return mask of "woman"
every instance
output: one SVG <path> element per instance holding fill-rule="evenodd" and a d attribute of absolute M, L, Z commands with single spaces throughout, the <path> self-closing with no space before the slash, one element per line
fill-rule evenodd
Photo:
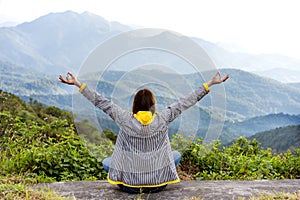
<path fill-rule="evenodd" d="M 77 86 L 82 94 L 97 107 L 102 110 L 107 114 L 119 125 L 120 129 L 112 157 L 104 159 L 103 164 L 104 169 L 108 172 L 108 182 L 112 184 L 117 184 L 123 191 L 131 193 L 148 192 L 158 192 L 162 190 L 169 184 L 176 183 L 180 181 L 176 171 L 176 167 L 180 160 L 180 155 L 177 151 L 172 153 L 168 136 L 168 124 L 181 114 L 185 110 L 197 103 L 203 97 L 208 93 L 211 86 L 226 81 L 229 77 L 227 74 L 223 79 L 218 71 L 209 82 L 202 85 L 185 97 L 169 106 L 161 112 L 156 112 L 155 106 L 156 102 L 155 97 L 151 91 L 147 89 L 143 89 L 137 92 L 134 98 L 131 112 L 123 109 L 115 104 L 111 101 L 89 88 L 85 83 L 81 84 L 72 73 L 68 72 L 65 79 L 60 75 L 59 79 L 64 83 Z"/>

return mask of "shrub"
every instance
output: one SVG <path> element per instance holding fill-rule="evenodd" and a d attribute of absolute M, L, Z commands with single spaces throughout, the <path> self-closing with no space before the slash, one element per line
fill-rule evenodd
<path fill-rule="evenodd" d="M 182 158 L 180 165 L 181 170 L 194 175 L 198 179 L 213 180 L 240 179 L 244 180 L 265 179 L 281 179 L 300 178 L 300 149 L 296 149 L 294 153 L 288 152 L 281 154 L 272 153 L 272 149 L 264 150 L 262 149 L 256 140 L 248 140 L 244 137 L 240 137 L 229 147 L 220 147 L 220 141 L 217 141 L 213 144 L 209 145 L 203 144 L 202 140 L 198 139 L 192 142 L 189 141 L 190 145 L 183 151 Z M 177 136 L 172 139 L 172 147 L 176 146 L 178 142 L 188 143 L 188 141 L 181 137 Z"/>
<path fill-rule="evenodd" d="M 93 148 L 93 150 L 97 152 L 97 148 L 90 144 L 89 145 L 76 134 L 75 134 L 73 126 L 68 124 L 67 120 L 56 120 L 44 125 L 37 125 L 33 123 L 29 124 L 22 121 L 18 117 L 14 118 L 6 113 L 5 117 L 10 123 L 9 128 L 6 128 L 4 134 L 0 139 L 0 169 L 3 174 L 24 174 L 27 176 L 32 176 L 51 177 L 54 181 L 71 180 L 96 179 L 102 179 L 106 178 L 106 174 L 103 169 L 101 162 L 103 157 L 107 157 L 101 151 L 102 158 L 99 159 L 89 148 Z"/>

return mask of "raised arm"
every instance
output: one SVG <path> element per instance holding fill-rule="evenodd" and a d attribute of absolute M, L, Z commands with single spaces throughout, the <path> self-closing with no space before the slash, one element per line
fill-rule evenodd
<path fill-rule="evenodd" d="M 229 75 L 222 77 L 220 73 L 221 72 L 217 72 L 211 79 L 208 83 L 205 83 L 192 92 L 186 96 L 182 98 L 181 98 L 176 102 L 167 107 L 166 109 L 162 111 L 162 115 L 169 124 L 171 122 L 178 117 L 181 113 L 197 103 L 199 101 L 207 94 L 209 93 L 210 89 L 210 87 L 216 84 L 219 84 L 226 81 L 229 77 Z"/>
<path fill-rule="evenodd" d="M 123 109 L 115 104 L 110 100 L 93 90 L 88 88 L 86 84 L 85 83 L 81 84 L 74 75 L 70 72 L 68 72 L 66 78 L 63 78 L 60 74 L 59 78 L 61 82 L 67 84 L 71 85 L 75 85 L 79 88 L 79 92 L 80 92 L 92 103 L 97 107 L 107 114 L 115 121 L 119 124 L 122 124 L 127 117 L 128 119 L 128 115 L 130 115 L 129 111 Z"/>

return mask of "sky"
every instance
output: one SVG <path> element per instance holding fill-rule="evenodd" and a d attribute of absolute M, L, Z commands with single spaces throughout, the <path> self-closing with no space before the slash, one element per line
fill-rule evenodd
<path fill-rule="evenodd" d="M 267 53 L 280 54 L 300 59 L 300 30 L 299 21 L 300 17 L 299 6 L 299 1 L 295 0 L 125 0 L 36 0 L 0 0 L 0 23 L 8 21 L 20 22 L 31 21 L 43 15 L 53 12 L 62 12 L 68 10 L 72 10 L 79 13 L 88 11 L 101 16 L 110 21 L 117 21 L 124 24 L 131 25 L 135 25 L 147 28 L 157 28 L 168 29 L 189 36 L 197 37 L 211 42 L 220 44 L 227 48 L 256 54 Z"/>

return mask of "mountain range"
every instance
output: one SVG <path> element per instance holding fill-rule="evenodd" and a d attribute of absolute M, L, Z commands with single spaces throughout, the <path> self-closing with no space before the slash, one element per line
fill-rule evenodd
<path fill-rule="evenodd" d="M 40 72 L 48 74 L 50 73 L 55 74 L 64 72 L 70 70 L 77 71 L 88 54 L 98 45 L 105 40 L 125 31 L 132 30 L 132 27 L 116 22 L 110 22 L 99 16 L 88 12 L 78 13 L 71 11 L 67 11 L 62 13 L 51 13 L 30 22 L 23 23 L 13 27 L 0 27 L 0 61 L 7 62 L 19 66 L 37 70 Z M 284 82 L 299 82 L 300 60 L 279 55 L 272 55 L 268 54 L 256 55 L 228 51 L 221 46 L 198 38 L 192 38 L 204 49 L 218 67 L 232 68 L 241 69 L 271 78 Z M 294 73 L 293 77 L 289 76 Z"/>
<path fill-rule="evenodd" d="M 224 142 L 229 142 L 239 136 L 243 136 L 248 137 L 258 132 L 265 131 L 283 126 L 300 124 L 300 118 L 299 113 L 300 107 L 299 103 L 300 95 L 300 91 L 296 88 L 270 79 L 264 78 L 248 72 L 234 69 L 221 69 L 222 73 L 229 73 L 232 77 L 224 84 L 226 97 L 226 111 L 225 122 L 222 133 L 219 138 Z M 76 88 L 61 84 L 56 77 L 52 80 L 37 80 L 30 84 L 17 85 L 18 90 L 22 98 L 29 101 L 29 98 L 37 99 L 47 105 L 53 105 L 76 113 L 78 120 L 88 119 L 95 125 L 100 124 L 102 129 L 109 129 L 114 132 L 118 132 L 118 127 L 105 115 L 100 111 L 96 111 L 98 118 L 96 119 L 94 115 L 95 109 L 90 103 L 79 94 Z M 180 75 L 163 72 L 156 73 L 152 70 L 143 70 L 133 74 L 125 81 L 118 84 L 120 78 L 125 76 L 126 72 L 116 71 L 109 71 L 104 74 L 101 80 L 98 81 L 100 74 L 88 74 L 80 80 L 91 86 L 95 87 L 98 92 L 113 100 L 117 104 L 124 108 L 130 108 L 133 93 L 128 93 L 140 85 L 144 84 L 143 80 L 147 80 L 150 74 L 159 74 L 158 79 L 168 79 L 172 84 L 173 90 L 185 86 L 180 84 L 182 78 Z M 200 101 L 192 110 L 200 113 L 199 117 L 187 114 L 185 120 L 189 122 L 185 124 L 184 130 L 189 131 L 189 127 L 194 127 L 198 123 L 197 131 L 196 135 L 203 138 L 212 119 L 219 123 L 224 123 L 224 116 L 220 115 L 219 108 L 211 105 L 211 97 L 210 94 Z M 168 105 L 174 102 L 177 98 L 168 93 L 168 89 L 162 88 L 158 85 L 147 85 L 156 95 L 159 110 Z M 191 88 L 185 90 L 190 90 L 197 87 L 202 81 L 195 73 L 182 76 L 192 84 Z M 174 122 L 170 128 L 170 133 L 177 133 L 180 120 Z M 29 95 L 25 95 L 34 88 L 35 94 Z M 69 93 L 65 89 L 75 89 L 74 93 Z M 63 90 L 62 94 L 56 93 Z M 35 83 L 39 85 L 34 87 Z"/>
<path fill-rule="evenodd" d="M 72 87 L 59 83 L 57 75 L 69 71 L 78 72 L 83 61 L 96 46 L 107 39 L 125 31 L 132 30 L 132 27 L 115 22 L 110 22 L 99 16 L 86 12 L 80 14 L 70 11 L 62 13 L 50 13 L 31 22 L 20 24 L 14 27 L 0 27 L 0 89 L 16 94 L 26 100 L 36 99 L 45 104 L 52 105 L 72 111 L 75 98 L 83 105 L 87 104 L 86 100 L 80 99 L 78 92 Z M 196 107 L 201 114 L 200 116 L 197 135 L 201 137 L 206 130 L 211 119 L 222 122 L 220 111 L 225 109 L 226 115 L 224 127 L 221 139 L 227 142 L 241 135 L 250 136 L 258 132 L 265 131 L 283 126 L 300 124 L 300 94 L 299 72 L 300 60 L 277 55 L 254 55 L 243 53 L 231 52 L 217 45 L 198 38 L 191 38 L 202 47 L 217 66 L 230 67 L 220 69 L 222 74 L 229 74 L 230 78 L 222 87 L 216 86 L 209 95 L 202 100 Z M 149 87 L 157 93 L 158 102 L 161 107 L 173 102 L 179 98 L 171 92 L 182 91 L 187 92 L 205 82 L 204 77 L 211 77 L 214 71 L 205 71 L 200 73 L 188 73 L 183 66 L 181 73 L 176 73 L 165 70 L 146 68 L 128 72 L 125 61 L 121 67 L 113 70 L 94 72 L 80 77 L 82 81 L 94 86 L 100 92 L 122 106 L 129 107 L 133 92 L 142 85 L 150 83 Z M 212 105 L 211 94 L 223 88 L 225 92 L 225 108 Z M 110 121 L 100 112 L 94 124 L 101 122 L 103 127 L 110 128 L 116 131 L 116 125 Z M 156 54 L 151 53 L 139 53 L 126 61 L 130 63 L 138 56 L 143 61 L 151 61 Z M 78 115 L 81 119 L 88 118 L 88 111 L 80 110 Z M 178 130 L 179 122 L 175 122 L 174 126 L 170 128 L 174 134 Z M 194 116 L 188 116 L 189 122 L 186 126 L 193 126 Z M 170 64 L 173 60 L 169 57 L 166 57 Z M 222 97 L 216 92 L 214 98 Z M 181 84 L 186 80 L 190 85 Z M 171 84 L 165 86 L 166 82 Z M 88 109 L 93 109 L 91 105 Z"/>
<path fill-rule="evenodd" d="M 80 14 L 70 11 L 62 13 L 51 13 L 45 16 L 43 16 L 33 21 L 20 24 L 14 27 L 4 27 L 0 28 L 0 60 L 14 64 L 23 67 L 34 69 L 48 74 L 51 73 L 57 73 L 68 70 L 74 70 L 74 68 L 78 68 L 84 59 L 93 48 L 105 39 L 123 31 L 130 30 L 130 27 L 116 22 L 109 22 L 101 17 L 88 12 Z"/>

